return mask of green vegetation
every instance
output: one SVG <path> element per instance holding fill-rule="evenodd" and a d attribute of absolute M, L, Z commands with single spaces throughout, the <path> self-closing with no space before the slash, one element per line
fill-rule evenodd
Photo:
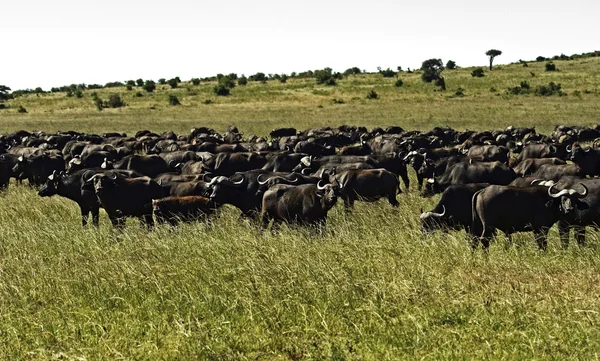
<path fill-rule="evenodd" d="M 321 237 L 307 230 L 284 227 L 279 231 L 260 234 L 255 225 L 240 220 L 238 211 L 226 205 L 212 225 L 188 224 L 173 230 L 163 226 L 149 233 L 132 220 L 122 234 L 113 233 L 103 210 L 100 229 L 81 228 L 78 206 L 62 198 L 40 198 L 33 189 L 13 184 L 0 198 L 0 360 L 107 359 L 297 360 L 301 359 L 370 360 L 422 359 L 594 359 L 600 346 L 599 300 L 600 241 L 598 232 L 588 232 L 588 246 L 562 250 L 555 229 L 551 232 L 548 252 L 539 253 L 530 233 L 514 236 L 515 245 L 506 249 L 504 237 L 497 237 L 487 257 L 480 252 L 472 254 L 463 232 L 423 236 L 418 229 L 419 208 L 430 210 L 438 198 L 419 198 L 413 177 L 412 189 L 399 195 L 400 208 L 392 209 L 386 201 L 373 204 L 358 203 L 355 211 L 347 215 L 340 204 L 331 211 L 326 234 Z M 247 134 L 267 135 L 272 128 L 292 126 L 299 129 L 347 124 L 371 127 L 397 125 L 409 130 L 445 125 L 460 129 L 491 130 L 513 126 L 531 126 L 548 135 L 556 124 L 593 125 L 600 110 L 600 57 L 569 60 L 552 59 L 562 71 L 545 73 L 545 61 L 505 65 L 481 78 L 471 77 L 474 68 L 461 68 L 445 73 L 450 97 L 421 80 L 422 71 L 404 72 L 402 87 L 396 87 L 396 79 L 352 71 L 333 87 L 316 84 L 314 77 L 290 77 L 286 81 L 252 79 L 226 97 L 218 97 L 212 92 L 218 80 L 204 80 L 189 93 L 187 81 L 174 89 L 164 86 L 137 96 L 123 85 L 110 88 L 68 87 L 72 93 L 81 88 L 85 100 L 65 96 L 66 90 L 44 93 L 23 92 L 4 102 L 8 108 L 0 110 L 0 132 L 28 129 L 134 133 L 142 128 L 186 134 L 192 126 L 209 126 L 223 132 L 231 123 Z M 108 98 L 117 93 L 128 107 L 99 111 L 90 100 Z M 568 96 L 535 96 L 536 90 L 552 85 Z M 186 106 L 172 106 L 164 100 L 175 96 Z M 365 93 L 372 90 L 381 97 L 376 101 L 366 100 Z M 518 86 L 519 96 L 503 90 Z"/>
<path fill-rule="evenodd" d="M 487 51 L 486 54 L 489 58 L 489 70 L 492 71 L 492 67 L 494 58 L 501 55 L 502 53 L 502 51 L 495 49 L 491 49 Z"/>

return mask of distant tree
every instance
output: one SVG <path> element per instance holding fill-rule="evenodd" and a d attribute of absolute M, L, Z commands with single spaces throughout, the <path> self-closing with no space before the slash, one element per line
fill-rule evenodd
<path fill-rule="evenodd" d="M 448 60 L 448 62 L 446 64 L 446 69 L 451 70 L 453 70 L 457 68 L 456 62 L 452 60 Z"/>
<path fill-rule="evenodd" d="M 397 79 L 395 83 L 395 86 L 398 87 L 402 87 L 403 85 L 403 81 L 401 79 Z"/>
<path fill-rule="evenodd" d="M 398 72 L 402 72 L 403 71 L 401 66 L 398 66 L 397 69 Z"/>
<path fill-rule="evenodd" d="M 243 86 L 247 85 L 248 80 L 243 74 L 242 76 L 238 78 L 238 85 Z"/>
<path fill-rule="evenodd" d="M 77 89 L 74 93 L 74 94 L 78 99 L 82 98 L 84 94 L 83 93 L 81 89 Z"/>
<path fill-rule="evenodd" d="M 486 54 L 489 58 L 489 70 L 492 71 L 492 67 L 494 58 L 501 55 L 502 53 L 502 51 L 494 49 L 491 49 L 487 51 Z"/>
<path fill-rule="evenodd" d="M 396 76 L 396 72 L 389 68 L 385 69 L 387 70 L 380 70 L 379 73 L 382 74 L 383 77 L 389 78 L 394 77 Z"/>
<path fill-rule="evenodd" d="M 136 85 L 141 87 L 142 86 L 143 86 L 145 82 L 144 81 L 144 80 L 140 78 L 136 80 Z"/>
<path fill-rule="evenodd" d="M 317 70 L 314 72 L 317 84 L 322 84 L 326 85 L 333 86 L 337 84 L 333 75 L 332 70 L 332 69 L 328 67 L 321 70 Z"/>
<path fill-rule="evenodd" d="M 443 63 L 441 59 L 432 58 L 425 61 L 422 64 L 421 70 L 424 71 L 420 78 L 425 82 L 435 82 L 436 85 L 441 86 L 442 90 L 446 90 L 444 78 L 441 76 L 441 72 L 445 69 Z"/>
<path fill-rule="evenodd" d="M 9 93 L 11 90 L 12 89 L 7 86 L 3 85 L 0 85 L 0 101 L 4 101 L 10 99 L 11 99 L 10 93 Z"/>
<path fill-rule="evenodd" d="M 25 109 L 22 105 L 18 105 L 20 106 L 17 109 L 18 113 L 27 113 L 26 107 Z"/>
<path fill-rule="evenodd" d="M 536 56 L 536 61 L 538 62 L 542 62 L 546 60 L 547 59 L 543 56 L 538 56 L 537 58 Z"/>
<path fill-rule="evenodd" d="M 254 81 L 265 83 L 267 80 L 267 78 L 265 74 L 261 72 L 259 72 L 247 78 L 249 79 L 247 80 Z"/>
<path fill-rule="evenodd" d="M 345 76 L 361 74 L 361 72 L 360 68 L 356 67 L 352 67 L 344 71 L 343 74 Z"/>
<path fill-rule="evenodd" d="M 146 80 L 143 86 L 143 89 L 149 93 L 151 93 L 156 89 L 156 85 L 154 81 L 151 80 Z"/>
<path fill-rule="evenodd" d="M 200 84 L 201 80 L 198 78 L 192 78 L 191 81 L 194 86 L 198 86 Z"/>
<path fill-rule="evenodd" d="M 286 74 L 282 74 L 280 77 L 280 79 L 279 79 L 281 83 L 287 83 L 288 77 Z"/>
<path fill-rule="evenodd" d="M 137 83 L 133 80 L 128 80 L 127 82 L 126 80 L 126 85 L 129 86 L 135 86 L 136 84 Z"/>
<path fill-rule="evenodd" d="M 158 83 L 161 85 L 165 85 L 166 83 L 166 79 L 164 78 L 160 78 L 159 80 L 158 78 Z"/>
<path fill-rule="evenodd" d="M 176 83 L 181 83 L 181 81 L 180 77 L 176 76 L 178 77 L 174 77 L 174 79 L 178 82 Z"/>
<path fill-rule="evenodd" d="M 176 78 L 172 78 L 174 79 L 170 79 L 166 82 L 172 87 L 170 88 L 177 88 L 179 82 L 178 82 Z"/>

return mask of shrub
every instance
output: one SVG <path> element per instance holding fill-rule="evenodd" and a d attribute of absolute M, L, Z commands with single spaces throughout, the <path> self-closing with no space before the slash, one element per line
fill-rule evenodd
<path fill-rule="evenodd" d="M 384 78 L 389 78 L 394 77 L 396 76 L 396 72 L 389 68 L 385 69 L 387 70 L 380 70 L 380 75 L 381 73 Z"/>
<path fill-rule="evenodd" d="M 552 95 L 562 96 L 566 95 L 561 89 L 561 84 L 557 84 L 553 82 L 550 82 L 547 86 L 545 85 L 541 85 L 537 87 L 536 86 L 535 93 L 533 93 L 537 96 L 554 96 Z"/>
<path fill-rule="evenodd" d="M 243 86 L 247 85 L 248 79 L 249 78 L 246 78 L 243 74 L 238 80 L 238 85 Z"/>
<path fill-rule="evenodd" d="M 524 89 L 530 89 L 530 85 L 527 81 L 523 81 L 520 83 L 520 87 Z"/>
<path fill-rule="evenodd" d="M 541 62 L 546 61 L 546 58 L 542 56 L 538 56 L 536 59 L 537 62 Z"/>
<path fill-rule="evenodd" d="M 97 92 L 93 92 L 89 95 L 91 95 L 92 100 L 94 100 L 94 101 L 98 99 L 98 95 Z"/>
<path fill-rule="evenodd" d="M 74 94 L 78 99 L 82 98 L 84 94 L 83 93 L 80 89 L 77 89 Z"/>
<path fill-rule="evenodd" d="M 478 67 L 471 72 L 471 76 L 474 77 L 484 77 L 485 75 L 484 69 L 482 67 Z"/>
<path fill-rule="evenodd" d="M 149 93 L 151 93 L 156 89 L 156 85 L 154 81 L 150 80 L 148 80 L 144 83 L 143 88 L 143 89 Z"/>
<path fill-rule="evenodd" d="M 104 104 L 102 100 L 100 98 L 96 97 L 97 98 L 93 98 L 94 105 L 96 106 L 99 111 L 102 111 L 104 108 Z"/>
<path fill-rule="evenodd" d="M 232 89 L 236 86 L 235 85 L 234 79 L 232 79 L 229 75 L 227 76 L 221 76 L 218 81 L 218 84 L 230 89 Z"/>
<path fill-rule="evenodd" d="M 129 92 L 130 91 L 134 88 L 130 85 L 127 85 L 126 88 Z"/>
<path fill-rule="evenodd" d="M 177 96 L 173 95 L 169 95 L 168 100 L 169 105 L 176 106 L 181 104 Z"/>
<path fill-rule="evenodd" d="M 260 72 L 250 76 L 248 79 L 248 80 L 253 81 L 258 81 L 264 83 L 266 83 L 267 79 L 266 75 L 264 73 Z"/>
<path fill-rule="evenodd" d="M 369 99 L 378 99 L 379 97 L 378 93 L 374 90 L 370 90 L 367 94 L 366 98 Z"/>
<path fill-rule="evenodd" d="M 74 95 L 72 91 L 70 89 L 68 92 L 67 90 L 66 97 L 72 97 Z"/>
<path fill-rule="evenodd" d="M 288 76 L 286 74 L 282 74 L 279 80 L 280 80 L 281 83 L 286 83 L 288 79 Z"/>
<path fill-rule="evenodd" d="M 136 85 L 141 87 L 142 86 L 143 86 L 145 82 L 144 81 L 144 80 L 140 78 L 136 80 Z"/>
<path fill-rule="evenodd" d="M 17 109 L 18 113 L 27 113 L 26 107 L 25 109 L 22 105 L 18 105 L 20 106 Z"/>
<path fill-rule="evenodd" d="M 86 87 L 89 89 L 101 89 L 102 87 L 102 85 L 98 84 L 91 84 Z"/>
<path fill-rule="evenodd" d="M 164 78 L 160 78 L 159 80 L 158 78 L 158 83 L 161 85 L 166 85 L 166 79 Z"/>
<path fill-rule="evenodd" d="M 446 64 L 446 68 L 450 70 L 454 70 L 458 68 L 457 67 L 456 62 L 452 60 L 448 60 L 448 62 Z"/>
<path fill-rule="evenodd" d="M 345 104 L 345 101 L 341 99 L 333 98 L 332 101 L 333 104 Z"/>
<path fill-rule="evenodd" d="M 219 84 L 213 88 L 214 93 L 218 96 L 226 96 L 230 95 L 230 89 L 222 84 Z"/>
<path fill-rule="evenodd" d="M 402 87 L 403 85 L 403 81 L 401 79 L 397 79 L 394 85 L 397 87 Z"/>
<path fill-rule="evenodd" d="M 492 87 L 488 90 L 491 92 L 496 92 L 497 91 L 495 87 Z"/>
<path fill-rule="evenodd" d="M 120 87 L 126 85 L 121 82 L 109 82 L 104 85 L 104 89 L 105 88 Z"/>
<path fill-rule="evenodd" d="M 126 103 L 123 102 L 118 94 L 110 94 L 108 100 L 106 103 L 106 106 L 110 108 L 117 108 L 126 106 Z"/>
<path fill-rule="evenodd" d="M 456 90 L 455 95 L 457 97 L 463 97 L 464 95 L 464 89 L 460 87 Z"/>
<path fill-rule="evenodd" d="M 321 70 L 316 70 L 314 73 L 316 79 L 316 83 L 318 84 L 322 84 L 332 86 L 336 85 L 335 78 L 333 77 L 332 70 L 331 68 L 325 68 Z"/>
<path fill-rule="evenodd" d="M 142 93 L 138 91 L 134 96 L 137 97 L 143 97 L 143 94 Z"/>
<path fill-rule="evenodd" d="M 215 103 L 212 101 L 214 100 L 208 99 L 207 99 L 203 101 L 203 104 L 207 105 Z"/>
<path fill-rule="evenodd" d="M 168 85 L 170 85 L 171 88 L 177 88 L 178 84 L 178 83 L 177 79 L 173 78 L 174 79 L 170 79 L 167 81 Z"/>
<path fill-rule="evenodd" d="M 551 71 L 555 71 L 557 70 L 555 64 L 551 62 L 549 62 L 545 64 L 545 71 L 549 72 Z"/>
<path fill-rule="evenodd" d="M 345 76 L 360 74 L 361 72 L 360 68 L 356 67 L 352 67 L 344 71 L 343 74 Z"/>
<path fill-rule="evenodd" d="M 194 86 L 198 86 L 200 84 L 201 80 L 198 78 L 192 78 L 191 81 Z"/>

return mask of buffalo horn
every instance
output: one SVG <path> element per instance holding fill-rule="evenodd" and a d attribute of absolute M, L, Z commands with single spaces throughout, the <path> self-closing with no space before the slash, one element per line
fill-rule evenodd
<path fill-rule="evenodd" d="M 564 189 L 559 192 L 555 194 L 552 193 L 552 189 L 557 185 L 555 184 L 554 184 L 548 188 L 548 195 L 553 198 L 558 198 L 564 195 L 569 193 L 569 191 L 568 189 Z"/>
<path fill-rule="evenodd" d="M 232 181 L 231 181 L 233 185 L 237 186 L 242 185 L 245 181 L 245 176 L 242 174 L 240 174 L 241 178 L 242 179 L 236 182 Z"/>
<path fill-rule="evenodd" d="M 588 193 L 588 188 L 582 183 L 579 184 L 582 186 L 583 190 L 583 192 L 576 192 L 579 194 L 579 198 L 584 198 Z"/>
<path fill-rule="evenodd" d="M 117 180 L 118 176 L 116 173 L 112 172 L 106 175 L 108 176 L 108 177 L 113 180 Z"/>
<path fill-rule="evenodd" d="M 567 145 L 566 148 L 565 148 L 568 153 L 570 153 L 572 150 L 572 145 Z"/>
<path fill-rule="evenodd" d="M 264 174 L 259 174 L 257 177 L 257 181 L 259 185 L 263 185 L 267 183 L 268 183 L 271 178 L 267 178 L 266 180 L 262 181 L 261 180 L 261 176 L 266 175 Z"/>
<path fill-rule="evenodd" d="M 322 181 L 324 180 L 319 180 L 317 184 L 317 189 L 322 191 L 323 190 L 325 189 L 325 185 L 320 185 L 325 182 Z"/>
<path fill-rule="evenodd" d="M 446 206 L 442 205 L 443 210 L 442 213 L 437 213 L 431 212 L 431 214 L 439 217 L 443 217 L 445 215 L 446 211 L 445 207 Z"/>

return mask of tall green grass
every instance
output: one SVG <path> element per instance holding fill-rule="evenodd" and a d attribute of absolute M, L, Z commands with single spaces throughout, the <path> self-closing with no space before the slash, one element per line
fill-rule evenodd
<path fill-rule="evenodd" d="M 100 229 L 80 228 L 78 208 L 65 198 L 39 198 L 30 188 L 13 186 L 2 198 L 0 209 L 0 353 L 1 359 L 269 359 L 334 359 L 497 358 L 520 359 L 545 358 L 594 358 L 600 346 L 598 305 L 600 256 L 597 233 L 592 233 L 588 246 L 561 250 L 557 235 L 552 232 L 548 253 L 538 252 L 530 234 L 517 235 L 514 246 L 507 249 L 502 238 L 496 240 L 487 256 L 481 252 L 472 253 L 463 232 L 422 236 L 418 226 L 419 207 L 430 208 L 436 200 L 419 198 L 414 191 L 399 195 L 400 207 L 394 210 L 387 202 L 359 203 L 353 213 L 347 215 L 341 204 L 331 210 L 326 234 L 322 237 L 307 229 L 283 227 L 280 231 L 260 234 L 254 224 L 239 220 L 238 211 L 226 206 L 211 224 L 186 224 L 176 229 L 161 226 L 149 234 L 133 220 L 122 234 L 111 231 L 106 215 L 102 213 Z"/>

